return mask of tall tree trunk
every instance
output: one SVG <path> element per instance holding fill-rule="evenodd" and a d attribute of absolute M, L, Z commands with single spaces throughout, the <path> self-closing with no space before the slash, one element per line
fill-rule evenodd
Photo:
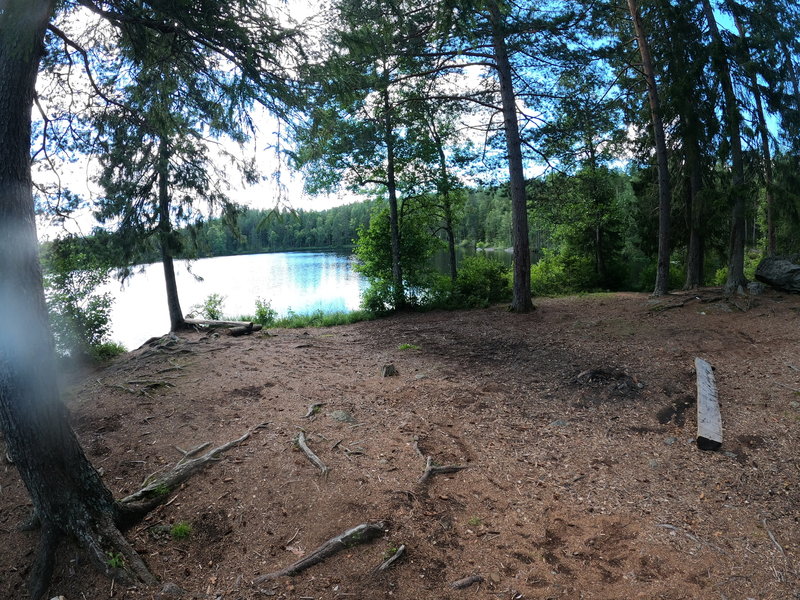
<path fill-rule="evenodd" d="M 444 222 L 443 227 L 447 236 L 448 250 L 451 282 L 455 282 L 457 278 L 457 269 L 454 228 L 454 223 L 452 205 L 450 194 L 451 189 L 447 166 L 447 161 L 443 146 L 443 142 L 439 133 L 433 116 L 431 115 L 428 119 L 429 130 L 436 146 L 439 160 L 439 177 L 440 181 L 437 187 L 442 201 L 443 217 Z"/>
<path fill-rule="evenodd" d="M 789 76 L 792 83 L 795 98 L 796 110 L 800 112 L 800 78 L 797 71 L 790 48 L 785 40 L 781 40 L 781 47 Z"/>
<path fill-rule="evenodd" d="M 405 304 L 405 295 L 402 272 L 400 236 L 397 190 L 395 167 L 395 142 L 388 82 L 387 81 L 383 91 L 384 125 L 384 135 L 387 152 L 387 186 L 390 214 L 390 227 L 392 266 L 393 296 L 395 309 L 401 309 Z"/>
<path fill-rule="evenodd" d="M 512 71 L 507 51 L 503 18 L 496 0 L 490 0 L 489 5 L 490 17 L 493 33 L 493 53 L 500 86 L 505 135 L 508 158 L 509 185 L 512 213 L 513 271 L 513 295 L 511 310 L 521 313 L 530 312 L 533 308 L 531 297 L 531 264 L 526 192 L 515 94 L 513 86 Z"/>
<path fill-rule="evenodd" d="M 774 218 L 773 173 L 773 168 L 768 128 L 765 117 L 762 98 L 756 75 L 751 72 L 749 78 L 751 92 L 754 98 L 758 122 L 757 126 L 759 134 L 764 165 L 765 201 L 765 207 L 767 226 L 767 253 L 770 257 L 776 254 L 776 238 Z M 744 46 L 745 56 L 749 63 L 750 57 L 750 52 L 743 24 L 732 10 L 738 32 Z M 732 9 L 731 2 L 727 5 Z"/>
<path fill-rule="evenodd" d="M 170 331 L 179 331 L 187 326 L 180 305 L 174 267 L 172 229 L 170 214 L 169 181 L 169 150 L 167 141 L 162 137 L 159 142 L 158 153 L 158 165 L 159 241 L 164 272 L 170 321 Z"/>
<path fill-rule="evenodd" d="M 642 66 L 647 86 L 657 161 L 659 200 L 659 222 L 657 272 L 654 292 L 656 296 L 666 294 L 669 288 L 670 246 L 670 211 L 671 193 L 666 142 L 660 103 L 651 53 L 641 17 L 636 0 L 627 0 L 642 61 Z"/>
<path fill-rule="evenodd" d="M 704 284 L 704 252 L 705 248 L 703 230 L 703 218 L 704 209 L 701 195 L 702 185 L 702 177 L 700 165 L 700 150 L 695 129 L 699 126 L 694 115 L 690 116 L 681 115 L 682 128 L 684 132 L 683 139 L 683 148 L 686 176 L 686 222 L 689 233 L 685 282 L 684 289 L 694 289 Z"/>
<path fill-rule="evenodd" d="M 55 551 L 62 537 L 72 538 L 87 550 L 94 565 L 106 573 L 116 571 L 107 565 L 108 552 L 121 552 L 126 562 L 126 572 L 116 573 L 127 581 L 154 582 L 154 578 L 116 528 L 117 509 L 111 494 L 85 456 L 69 424 L 65 405 L 61 402 L 39 264 L 30 165 L 31 110 L 45 30 L 53 12 L 55 2 L 48 0 L 7 0 L 0 12 L 0 322 L 4 323 L 0 343 L 0 426 L 10 454 L 31 497 L 41 528 L 41 537 L 29 581 L 31 597 L 37 600 L 47 592 L 55 561 Z"/>
<path fill-rule="evenodd" d="M 746 286 L 747 281 L 744 274 L 745 221 L 744 178 L 744 167 L 740 128 L 741 119 L 730 73 L 730 69 L 725 47 L 719 31 L 713 10 L 709 0 L 701 0 L 712 40 L 712 63 L 721 83 L 725 100 L 725 123 L 731 149 L 732 173 L 732 218 L 729 251 L 728 276 L 725 286 L 726 293 L 734 293 L 740 288 Z"/>

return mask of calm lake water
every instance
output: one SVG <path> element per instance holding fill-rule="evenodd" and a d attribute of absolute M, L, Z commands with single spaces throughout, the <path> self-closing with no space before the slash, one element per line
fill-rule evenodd
<path fill-rule="evenodd" d="M 224 295 L 223 313 L 228 316 L 254 314 L 256 298 L 268 300 L 281 317 L 291 310 L 299 314 L 320 310 L 330 312 L 356 310 L 359 306 L 361 293 L 367 285 L 364 278 L 353 270 L 354 259 L 348 255 L 317 252 L 289 252 L 209 258 L 192 261 L 176 261 L 176 276 L 182 311 L 186 313 L 213 293 Z M 170 329 L 163 272 L 161 262 L 144 266 L 143 271 L 135 274 L 123 285 L 113 280 L 109 287 L 115 298 L 112 314 L 112 339 L 122 343 L 127 349 L 135 349 L 151 337 L 164 334 Z"/>

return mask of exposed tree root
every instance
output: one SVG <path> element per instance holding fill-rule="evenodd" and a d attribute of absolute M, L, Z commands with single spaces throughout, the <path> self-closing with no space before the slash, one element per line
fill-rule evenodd
<path fill-rule="evenodd" d="M 321 471 L 323 475 L 327 475 L 330 470 L 314 453 L 308 446 L 306 442 L 305 434 L 301 431 L 296 439 L 297 444 L 311 462 Z"/>
<path fill-rule="evenodd" d="M 425 484 L 432 476 L 442 474 L 453 473 L 468 468 L 466 465 L 447 465 L 441 466 L 433 464 L 432 456 L 428 456 L 426 462 L 426 468 L 421 478 L 419 479 L 418 484 Z"/>
<path fill-rule="evenodd" d="M 48 525 L 42 528 L 42 529 L 28 583 L 30 596 L 34 599 L 41 598 L 46 592 L 52 577 L 55 564 L 55 556 L 56 550 L 61 539 L 61 535 L 55 527 Z"/>
<path fill-rule="evenodd" d="M 393 555 L 376 568 L 376 572 L 381 572 L 385 571 L 391 567 L 398 559 L 402 557 L 406 549 L 405 545 L 400 545 L 397 549 Z"/>
<path fill-rule="evenodd" d="M 474 584 L 478 583 L 482 583 L 485 579 L 480 575 L 475 575 L 466 577 L 451 583 L 450 587 L 454 589 L 464 589 Z"/>
<path fill-rule="evenodd" d="M 348 548 L 368 542 L 382 535 L 386 525 L 382 522 L 361 524 L 325 542 L 311 553 L 283 569 L 257 577 L 252 584 L 258 584 L 269 579 L 285 576 L 293 576 L 321 562 L 327 558 L 346 548 Z"/>
<path fill-rule="evenodd" d="M 190 458 L 206 448 L 209 444 L 204 444 L 185 453 L 184 457 L 169 471 L 158 477 L 149 479 L 140 490 L 122 499 L 118 503 L 123 521 L 134 520 L 150 511 L 164 501 L 169 493 L 195 473 L 203 468 L 210 462 L 218 459 L 221 454 L 244 441 L 251 435 L 252 431 L 248 431 L 243 436 L 211 450 L 197 458 Z"/>

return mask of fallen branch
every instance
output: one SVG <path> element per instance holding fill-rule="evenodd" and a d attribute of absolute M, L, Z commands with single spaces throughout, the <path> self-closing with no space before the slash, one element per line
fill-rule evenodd
<path fill-rule="evenodd" d="M 256 585 L 267 580 L 283 576 L 293 576 L 321 562 L 331 556 L 344 549 L 368 542 L 384 534 L 385 526 L 384 522 L 361 524 L 327 541 L 309 554 L 294 563 L 283 569 L 257 577 L 252 583 Z"/>
<path fill-rule="evenodd" d="M 196 449 L 188 452 L 172 469 L 160 476 L 149 481 L 140 490 L 120 500 L 118 504 L 124 512 L 134 514 L 142 514 L 148 512 L 163 501 L 169 493 L 199 470 L 203 468 L 211 461 L 218 460 L 220 455 L 249 438 L 251 431 L 247 431 L 243 436 L 215 448 L 200 457 L 188 460 L 187 457 L 201 450 Z M 203 449 L 205 445 L 197 448 Z"/>
<path fill-rule="evenodd" d="M 480 575 L 475 575 L 466 577 L 451 583 L 450 586 L 453 589 L 464 589 L 474 584 L 478 583 L 482 583 L 485 579 Z"/>
<path fill-rule="evenodd" d="M 418 484 L 425 484 L 429 478 L 435 475 L 452 473 L 469 468 L 464 465 L 447 465 L 441 466 L 433 464 L 432 457 L 428 456 L 427 458 L 425 471 L 420 479 L 419 478 Z"/>
<path fill-rule="evenodd" d="M 385 571 L 391 567 L 393 563 L 397 561 L 404 553 L 406 548 L 402 543 L 397 549 L 393 555 L 376 568 L 376 572 L 381 572 Z"/>
<path fill-rule="evenodd" d="M 297 437 L 296 440 L 298 446 L 312 463 L 321 471 L 323 475 L 327 475 L 330 470 L 314 453 L 307 445 L 304 432 L 301 431 Z"/>
<path fill-rule="evenodd" d="M 773 533 L 768 527 L 766 519 L 763 519 L 764 528 L 768 535 L 770 539 L 779 551 L 781 555 L 785 557 L 785 552 L 783 548 L 776 538 Z"/>

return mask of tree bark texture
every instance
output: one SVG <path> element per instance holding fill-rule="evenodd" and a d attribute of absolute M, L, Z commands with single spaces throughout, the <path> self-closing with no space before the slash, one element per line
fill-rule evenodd
<path fill-rule="evenodd" d="M 671 192 L 665 134 L 660 103 L 652 58 L 647 37 L 636 0 L 627 0 L 642 61 L 642 67 L 647 85 L 657 162 L 659 201 L 659 225 L 657 270 L 654 295 L 659 296 L 667 293 L 669 288 L 670 246 L 670 210 Z"/>
<path fill-rule="evenodd" d="M 687 255 L 686 276 L 684 289 L 694 289 L 704 284 L 705 239 L 703 233 L 703 220 L 704 208 L 701 194 L 702 188 L 702 177 L 700 165 L 700 149 L 695 131 L 699 126 L 695 117 L 682 115 L 681 120 L 684 132 L 682 141 L 686 174 L 686 219 L 689 235 Z"/>
<path fill-rule="evenodd" d="M 169 153 L 168 142 L 162 137 L 159 142 L 158 151 L 158 166 L 159 242 L 164 272 L 170 321 L 170 331 L 178 331 L 186 327 L 180 304 L 174 267 L 174 261 L 172 247 L 172 227 L 170 217 L 169 179 Z"/>
<path fill-rule="evenodd" d="M 149 572 L 115 527 L 116 507 L 111 494 L 85 456 L 68 422 L 66 409 L 61 400 L 39 264 L 30 165 L 31 110 L 45 31 L 56 4 L 50 0 L 10 0 L 2 3 L 0 14 L 0 322 L 4 323 L 0 337 L 0 424 L 9 452 L 31 497 L 42 531 L 30 579 L 30 595 L 37 600 L 45 594 L 53 568 L 56 545 L 64 537 L 73 538 L 89 551 L 90 560 L 108 574 L 107 552 L 121 552 L 131 573 L 127 580 L 146 580 Z"/>
<path fill-rule="evenodd" d="M 405 295 L 402 271 L 400 237 L 399 218 L 395 164 L 395 144 L 391 113 L 392 108 L 389 94 L 388 81 L 383 91 L 384 125 L 384 135 L 387 152 L 387 189 L 389 201 L 392 268 L 393 294 L 395 309 L 401 309 L 405 303 Z"/>
<path fill-rule="evenodd" d="M 745 234 L 744 167 L 740 127 L 741 119 L 731 77 L 726 49 L 720 34 L 710 0 L 701 0 L 712 41 L 712 63 L 722 86 L 725 103 L 724 118 L 731 149 L 732 175 L 732 217 L 729 250 L 728 277 L 724 288 L 727 293 L 733 293 L 746 286 L 747 281 L 744 274 L 744 258 Z"/>
<path fill-rule="evenodd" d="M 533 308 L 531 297 L 531 265 L 526 191 L 516 104 L 516 98 L 513 86 L 512 71 L 507 50 L 504 27 L 504 21 L 497 1 L 493 0 L 488 3 L 493 35 L 493 52 L 501 93 L 501 101 L 508 158 L 509 180 L 509 191 L 511 199 L 512 217 L 513 267 L 513 295 L 511 310 L 522 313 L 530 312 Z"/>

